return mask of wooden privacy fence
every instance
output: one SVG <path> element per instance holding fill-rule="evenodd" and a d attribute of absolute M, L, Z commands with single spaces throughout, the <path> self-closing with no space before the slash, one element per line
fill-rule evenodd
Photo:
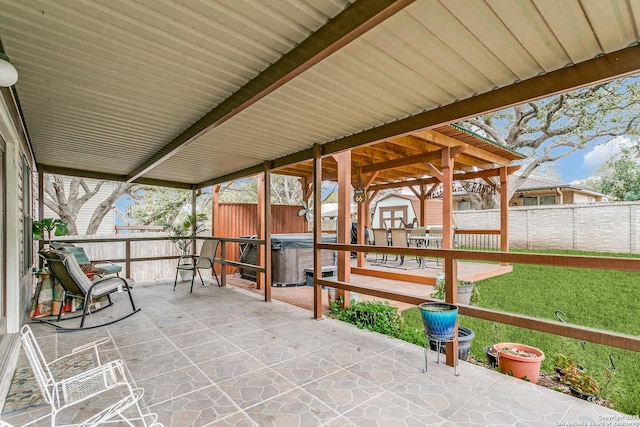
<path fill-rule="evenodd" d="M 225 203 L 220 203 L 213 213 L 213 236 L 235 239 L 244 236 L 252 236 L 257 234 L 256 230 L 258 217 L 257 204 Z M 301 206 L 283 205 L 271 205 L 271 234 L 303 233 L 308 232 L 308 224 L 304 216 L 298 216 Z M 240 257 L 240 246 L 239 242 L 230 241 L 226 246 L 226 259 L 238 261 Z M 225 273 L 232 273 L 237 270 L 237 266 L 227 265 Z"/>

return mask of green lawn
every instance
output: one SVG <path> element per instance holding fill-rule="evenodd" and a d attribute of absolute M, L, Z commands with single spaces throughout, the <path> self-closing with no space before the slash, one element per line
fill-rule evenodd
<path fill-rule="evenodd" d="M 556 320 L 555 311 L 560 310 L 567 314 L 565 322 L 633 335 L 640 336 L 640 273 L 594 270 L 531 265 L 513 265 L 513 273 L 477 282 L 480 298 L 479 306 L 509 312 L 540 318 Z M 467 317 L 461 315 L 459 325 L 472 329 L 476 336 L 470 354 L 480 360 L 486 360 L 483 347 L 500 342 L 517 342 L 537 347 L 544 351 L 546 359 L 542 366 L 543 371 L 552 373 L 551 356 L 557 352 L 573 356 L 584 366 L 588 373 L 599 381 L 603 395 L 614 403 L 617 410 L 633 415 L 640 415 L 640 353 L 589 343 L 583 347 L 580 341 L 548 334 Z M 402 316 L 407 324 L 420 330 L 423 328 L 418 308 L 403 312 Z M 558 253 L 576 255 L 617 256 L 630 257 L 630 254 L 609 254 L 568 251 L 534 251 L 538 253 Z M 605 373 L 611 352 L 621 356 L 615 360 L 615 369 L 608 386 Z"/>

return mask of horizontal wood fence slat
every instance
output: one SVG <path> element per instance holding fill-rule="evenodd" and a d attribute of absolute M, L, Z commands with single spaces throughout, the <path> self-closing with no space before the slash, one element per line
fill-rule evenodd
<path fill-rule="evenodd" d="M 634 258 L 600 257 L 589 256 L 494 252 L 436 249 L 408 248 L 380 246 L 318 243 L 315 246 L 316 250 L 323 250 L 357 252 L 377 252 L 400 255 L 427 256 L 436 256 L 443 259 L 445 267 L 445 276 L 452 277 L 457 260 L 487 261 L 542 265 L 576 268 L 586 268 L 640 272 L 640 259 Z M 634 351 L 640 351 L 640 337 L 557 322 L 527 316 L 460 304 L 454 301 L 459 307 L 460 314 L 524 328 Z M 330 281 L 317 277 L 317 286 L 331 287 L 415 305 L 435 300 L 402 293 L 379 290 L 339 281 Z"/>

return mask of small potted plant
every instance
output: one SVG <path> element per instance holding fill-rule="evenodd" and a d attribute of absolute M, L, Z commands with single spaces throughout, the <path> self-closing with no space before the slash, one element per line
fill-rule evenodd
<path fill-rule="evenodd" d="M 468 305 L 477 305 L 479 301 L 479 293 L 476 286 L 473 282 L 459 280 L 457 283 L 458 299 L 457 303 Z M 435 292 L 431 295 L 434 299 L 443 300 L 445 299 L 445 282 L 443 276 L 439 276 L 436 281 Z"/>
<path fill-rule="evenodd" d="M 38 221 L 33 221 L 32 226 L 32 239 L 36 241 L 45 240 L 47 241 L 46 245 L 50 245 L 52 232 L 54 236 L 62 236 L 68 233 L 67 223 L 63 219 L 44 218 Z M 35 277 L 42 281 L 50 277 L 50 272 L 46 266 L 40 266 L 42 267 L 32 270 Z"/>
<path fill-rule="evenodd" d="M 560 354 L 553 355 L 553 363 L 560 382 L 568 386 L 572 393 L 586 400 L 591 400 L 599 394 L 600 388 L 598 383 L 594 378 L 587 374 L 583 366 L 578 363 L 574 358 Z"/>
<path fill-rule="evenodd" d="M 205 214 L 189 215 L 184 221 L 180 221 L 175 223 L 168 228 L 169 235 L 169 239 L 173 241 L 179 249 L 181 258 L 180 264 L 188 264 L 192 263 L 192 246 L 197 236 L 206 230 L 204 223 Z M 191 280 L 191 276 L 194 272 L 190 270 L 179 270 L 180 275 L 182 280 Z"/>
<path fill-rule="evenodd" d="M 64 220 L 60 219 L 47 218 L 43 218 L 42 220 L 32 222 L 32 232 L 33 240 L 43 240 L 46 236 L 46 240 L 49 244 L 51 240 L 51 235 L 52 231 L 55 236 L 62 236 L 68 234 L 67 224 Z"/>
<path fill-rule="evenodd" d="M 570 356 L 567 356 L 563 354 L 554 354 L 552 357 L 552 362 L 557 375 L 560 379 L 563 376 L 566 370 L 572 367 L 577 367 L 581 370 L 584 370 L 583 366 L 579 364 L 576 359 Z"/>

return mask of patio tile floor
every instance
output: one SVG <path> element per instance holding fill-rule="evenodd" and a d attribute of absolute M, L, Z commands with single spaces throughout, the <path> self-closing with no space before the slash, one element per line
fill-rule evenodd
<path fill-rule="evenodd" d="M 170 280 L 138 283 L 132 292 L 141 312 L 121 322 L 98 329 L 71 333 L 55 333 L 52 327 L 36 323 L 32 326 L 49 360 L 67 352 L 74 346 L 105 335 L 114 341 L 105 348 L 106 359 L 123 358 L 133 382 L 145 389 L 144 405 L 166 426 L 425 426 L 491 425 L 526 426 L 603 423 L 603 417 L 618 416 L 630 425 L 640 422 L 617 412 L 465 362 L 460 362 L 458 378 L 444 363 L 436 364 L 436 354 L 430 355 L 428 372 L 423 374 L 424 362 L 423 350 L 415 345 L 357 328 L 333 319 L 313 320 L 309 311 L 277 301 L 266 303 L 257 295 L 238 288 L 195 285 L 193 295 L 183 283 L 174 291 Z M 49 426 L 48 407 L 43 405 L 12 413 L 0 419 L 16 425 Z M 125 295 L 116 295 L 116 305 L 93 315 L 95 323 L 127 309 Z M 21 353 L 19 367 L 27 362 Z"/>

